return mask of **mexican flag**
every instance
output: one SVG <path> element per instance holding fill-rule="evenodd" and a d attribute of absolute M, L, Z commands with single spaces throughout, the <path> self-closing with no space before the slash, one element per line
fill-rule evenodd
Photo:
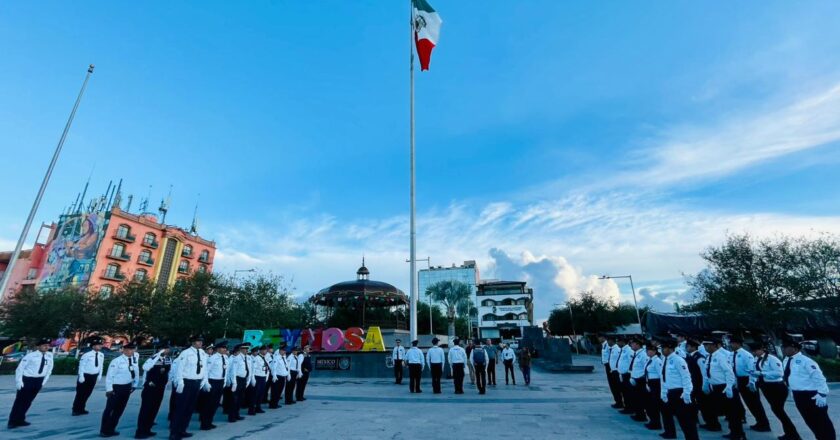
<path fill-rule="evenodd" d="M 414 31 L 416 48 L 420 61 L 421 67 L 421 71 L 428 70 L 431 56 L 432 49 L 436 46 L 439 38 L 442 21 L 439 15 L 426 0 L 412 0 L 413 8 Z"/>

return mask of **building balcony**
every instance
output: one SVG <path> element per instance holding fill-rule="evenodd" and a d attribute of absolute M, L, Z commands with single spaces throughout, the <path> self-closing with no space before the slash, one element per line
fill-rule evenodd
<path fill-rule="evenodd" d="M 209 256 L 203 256 L 203 255 L 198 258 L 198 261 L 202 263 L 208 264 L 210 263 L 210 259 Z"/>
<path fill-rule="evenodd" d="M 125 242 L 129 243 L 133 243 L 136 239 L 136 235 L 128 234 L 124 235 L 114 234 L 112 238 L 116 240 Z"/>
<path fill-rule="evenodd" d="M 145 258 L 147 259 L 138 258 L 138 263 L 144 265 L 149 266 L 153 266 L 155 261 L 153 258 Z"/>
<path fill-rule="evenodd" d="M 178 267 L 177 272 L 181 274 L 186 274 L 189 272 L 189 268 Z"/>
<path fill-rule="evenodd" d="M 150 242 L 144 241 L 140 244 L 144 247 L 150 248 L 153 249 L 157 249 L 159 246 L 159 242 L 155 240 Z"/>
<path fill-rule="evenodd" d="M 103 271 L 101 276 L 100 277 L 100 278 L 113 281 L 116 281 L 120 282 L 125 280 L 126 276 L 122 273 L 108 274 L 107 271 Z"/>
<path fill-rule="evenodd" d="M 190 259 L 194 258 L 194 254 L 191 252 L 182 251 L 181 257 Z"/>
<path fill-rule="evenodd" d="M 129 261 L 131 256 L 131 254 L 129 253 L 115 254 L 112 251 L 107 254 L 107 258 L 120 261 Z"/>

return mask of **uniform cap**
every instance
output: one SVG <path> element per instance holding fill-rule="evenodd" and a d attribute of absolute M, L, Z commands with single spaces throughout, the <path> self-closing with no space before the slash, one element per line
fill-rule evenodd
<path fill-rule="evenodd" d="M 460 339 L 456 338 L 453 340 L 453 344 L 455 345 L 459 345 L 460 343 Z"/>
<path fill-rule="evenodd" d="M 798 349 L 802 348 L 801 347 L 801 343 L 798 342 L 791 339 L 786 339 L 782 344 L 783 347 L 790 347 Z"/>
<path fill-rule="evenodd" d="M 395 342 L 400 343 L 401 343 L 401 339 L 396 339 Z"/>
<path fill-rule="evenodd" d="M 122 347 L 125 349 L 135 349 L 137 348 L 137 344 L 133 342 L 131 342 L 126 344 Z"/>
<path fill-rule="evenodd" d="M 88 340 L 89 345 L 93 346 L 94 345 L 101 345 L 104 343 L 104 339 L 100 337 L 96 336 L 89 338 L 89 342 Z"/>
<path fill-rule="evenodd" d="M 202 341 L 202 342 L 204 341 L 204 337 L 201 335 L 195 335 L 190 337 L 189 342 Z"/>
<path fill-rule="evenodd" d="M 268 350 L 269 346 L 265 345 L 258 347 L 258 350 L 262 351 L 263 350 Z"/>
<path fill-rule="evenodd" d="M 217 347 L 212 343 L 204 347 L 206 351 L 207 350 L 214 349 Z"/>
<path fill-rule="evenodd" d="M 744 340 L 742 337 L 738 336 L 731 336 L 729 340 L 730 340 L 731 343 L 738 343 L 743 344 Z"/>
<path fill-rule="evenodd" d="M 51 344 L 52 343 L 52 339 L 50 338 L 40 338 L 37 344 L 38 346 L 43 345 Z"/>
<path fill-rule="evenodd" d="M 248 349 L 250 348 L 250 343 L 244 342 L 246 343 L 241 343 L 236 345 L 235 348 L 235 350 L 239 350 L 243 348 Z"/>
<path fill-rule="evenodd" d="M 664 339 L 660 340 L 660 345 L 663 347 L 672 348 L 672 349 L 676 347 L 677 343 L 676 339 L 668 338 L 662 338 Z"/>
<path fill-rule="evenodd" d="M 433 345 L 439 343 L 439 339 L 436 337 L 434 338 L 433 338 L 431 342 L 432 342 Z"/>
<path fill-rule="evenodd" d="M 216 345 L 217 350 L 219 348 L 228 348 L 228 341 L 223 341 Z"/>

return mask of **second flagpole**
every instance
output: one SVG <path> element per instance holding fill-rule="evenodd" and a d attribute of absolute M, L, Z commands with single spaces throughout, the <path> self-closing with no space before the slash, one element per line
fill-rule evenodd
<path fill-rule="evenodd" d="M 416 266 L 415 195 L 415 139 L 414 94 L 414 11 L 413 2 L 409 0 L 410 20 L 410 123 L 410 333 L 411 341 L 416 340 L 418 335 L 417 309 L 418 303 L 418 292 Z"/>

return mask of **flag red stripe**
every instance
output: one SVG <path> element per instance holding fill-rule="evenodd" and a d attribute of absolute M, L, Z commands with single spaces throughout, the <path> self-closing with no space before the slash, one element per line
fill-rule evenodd
<path fill-rule="evenodd" d="M 417 39 L 417 35 L 415 32 L 415 39 L 417 51 L 420 62 L 421 67 L 421 71 L 429 70 L 429 67 L 432 49 L 436 46 L 433 44 L 431 40 L 425 39 Z"/>

